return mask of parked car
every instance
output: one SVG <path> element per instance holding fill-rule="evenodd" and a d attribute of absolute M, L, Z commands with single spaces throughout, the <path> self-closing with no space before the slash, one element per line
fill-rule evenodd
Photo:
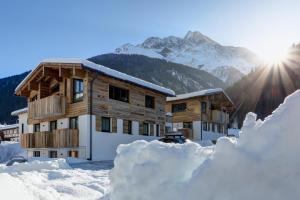
<path fill-rule="evenodd" d="M 170 143 L 183 144 L 187 142 L 187 140 L 181 133 L 177 132 L 173 133 L 169 133 L 167 134 L 162 138 L 158 140 L 165 143 Z"/>
<path fill-rule="evenodd" d="M 15 156 L 11 158 L 6 164 L 6 166 L 11 166 L 15 163 L 23 163 L 27 162 L 27 158 L 26 160 L 23 156 Z"/>

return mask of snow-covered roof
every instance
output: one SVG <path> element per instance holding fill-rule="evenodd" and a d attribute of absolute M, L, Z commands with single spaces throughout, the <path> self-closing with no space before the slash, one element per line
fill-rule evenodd
<path fill-rule="evenodd" d="M 70 58 L 60 58 L 56 59 L 46 59 L 41 62 L 44 63 L 55 63 L 76 64 L 81 64 L 82 66 L 92 70 L 94 70 L 108 76 L 112 77 L 132 83 L 145 87 L 149 89 L 157 91 L 165 94 L 169 96 L 175 96 L 175 92 L 173 90 L 154 84 L 138 78 L 129 75 L 112 69 L 89 61 L 84 59 Z M 25 83 L 35 70 L 32 70 L 27 76 L 17 87 L 15 91 L 19 90 L 21 86 Z"/>
<path fill-rule="evenodd" d="M 10 125 L 0 125 L 0 130 L 4 130 L 16 128 L 20 125 L 16 124 L 12 124 Z"/>
<path fill-rule="evenodd" d="M 233 103 L 229 97 L 222 88 L 216 88 L 212 89 L 208 89 L 194 92 L 190 93 L 182 94 L 178 95 L 175 97 L 167 97 L 167 101 L 173 101 L 187 99 L 195 97 L 205 96 L 219 93 L 223 93 L 228 99 L 231 103 Z"/>
<path fill-rule="evenodd" d="M 13 116 L 18 116 L 19 114 L 26 113 L 28 112 L 28 108 L 27 107 L 25 108 L 13 111 L 11 114 Z"/>

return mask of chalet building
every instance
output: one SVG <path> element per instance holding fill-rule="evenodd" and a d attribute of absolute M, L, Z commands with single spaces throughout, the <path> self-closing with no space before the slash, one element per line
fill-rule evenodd
<path fill-rule="evenodd" d="M 18 124 L 14 124 L 10 125 L 1 125 L 0 128 L 0 140 L 3 141 L 13 141 L 18 142 L 19 140 L 19 133 Z"/>
<path fill-rule="evenodd" d="M 126 144 L 138 139 L 151 140 L 164 135 L 165 131 L 165 115 L 166 97 L 176 96 L 173 91 L 97 64 L 85 60 L 75 59 L 48 59 L 40 63 L 19 85 L 15 90 L 15 94 L 19 96 L 25 96 L 28 100 L 28 126 L 21 135 L 21 143 L 22 147 L 27 149 L 28 157 L 66 157 L 70 156 L 94 160 L 112 160 L 115 155 L 116 149 L 119 144 Z"/>
<path fill-rule="evenodd" d="M 228 131 L 229 119 L 229 113 L 233 110 L 234 106 L 230 99 L 222 89 L 210 89 L 186 94 L 178 95 L 175 97 L 167 97 L 166 112 L 173 114 L 172 115 L 172 122 L 166 130 L 171 130 L 175 129 L 180 130 L 189 138 L 193 140 L 210 140 L 214 142 L 221 136 L 227 135 Z"/>
<path fill-rule="evenodd" d="M 13 116 L 17 116 L 18 118 L 18 129 L 19 135 L 26 133 L 28 133 L 28 109 L 27 107 L 19 110 L 17 110 L 12 112 L 11 115 Z"/>

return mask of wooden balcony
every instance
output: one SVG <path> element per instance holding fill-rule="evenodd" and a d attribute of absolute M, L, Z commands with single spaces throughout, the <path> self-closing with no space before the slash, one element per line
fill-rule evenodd
<path fill-rule="evenodd" d="M 224 123 L 229 123 L 229 114 L 226 113 L 218 110 L 212 110 L 212 121 L 217 123 L 221 123 L 226 124 Z"/>
<path fill-rule="evenodd" d="M 21 134 L 20 139 L 22 148 L 75 148 L 79 147 L 79 133 L 78 129 L 58 129 L 60 130 L 55 130 L 52 132 L 43 132 L 31 133 Z"/>
<path fill-rule="evenodd" d="M 66 101 L 65 97 L 56 95 L 55 95 L 31 102 L 28 103 L 28 114 L 29 119 L 37 120 L 44 119 L 52 117 L 62 116 L 65 115 L 66 105 Z"/>

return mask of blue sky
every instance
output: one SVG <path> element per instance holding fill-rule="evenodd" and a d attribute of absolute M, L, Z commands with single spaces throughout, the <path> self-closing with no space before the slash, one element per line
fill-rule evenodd
<path fill-rule="evenodd" d="M 118 0 L 99 0 L 95 1 L 91 0 L 86 1 L 72 0 L 25 0 L 0 0 L 0 77 L 17 74 L 33 68 L 43 59 L 58 57 L 75 57 L 86 58 L 104 53 L 113 52 L 115 48 L 125 43 L 139 43 L 149 36 L 165 37 L 171 35 L 183 37 L 188 30 L 197 30 L 222 44 L 227 45 L 243 46 L 262 56 L 281 51 L 293 43 L 300 41 L 300 1 L 294 0 L 254 0 L 250 1 L 242 0 L 209 0 L 205 1 L 187 0 L 183 1 L 175 0 Z"/>

